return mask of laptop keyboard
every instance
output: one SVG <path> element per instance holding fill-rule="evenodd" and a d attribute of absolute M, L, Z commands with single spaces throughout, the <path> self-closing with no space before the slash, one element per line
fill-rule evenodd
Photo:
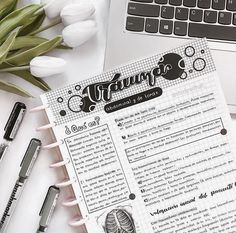
<path fill-rule="evenodd" d="M 167 35 L 182 37 L 196 37 L 200 38 L 205 37 L 209 39 L 232 42 L 236 42 L 236 0 L 129 0 L 128 5 L 128 15 L 126 21 L 126 30 L 134 32 L 144 32 L 148 34 Z"/>

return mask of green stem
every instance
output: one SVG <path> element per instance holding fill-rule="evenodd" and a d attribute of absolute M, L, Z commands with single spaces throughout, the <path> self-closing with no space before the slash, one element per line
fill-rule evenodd
<path fill-rule="evenodd" d="M 7 72 L 12 72 L 16 71 L 29 70 L 30 68 L 30 66 L 21 66 L 19 67 L 12 67 L 8 68 L 0 69 L 0 73 Z"/>
<path fill-rule="evenodd" d="M 44 12 L 43 6 L 46 4 L 42 5 L 42 8 L 41 8 L 38 10 L 34 12 L 33 16 L 38 16 L 42 14 L 44 14 L 45 10 Z"/>
<path fill-rule="evenodd" d="M 41 4 L 42 7 L 38 10 L 36 12 L 35 11 L 33 15 L 36 16 L 37 16 L 45 12 L 44 8 L 43 7 L 47 4 Z"/>
<path fill-rule="evenodd" d="M 58 18 L 52 21 L 51 22 L 51 23 L 42 27 L 41 27 L 38 29 L 34 31 L 29 34 L 30 35 L 32 36 L 44 31 L 48 29 L 61 23 L 62 22 L 60 18 Z"/>

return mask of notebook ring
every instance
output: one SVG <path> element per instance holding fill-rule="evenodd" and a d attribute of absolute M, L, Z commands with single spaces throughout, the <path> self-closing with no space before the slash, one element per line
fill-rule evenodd
<path fill-rule="evenodd" d="M 75 183 L 76 183 L 76 178 L 72 178 L 74 179 L 70 179 L 57 184 L 55 185 L 59 188 L 61 188 L 69 186 Z"/>
<path fill-rule="evenodd" d="M 50 129 L 56 126 L 56 122 L 54 120 L 53 123 L 48 124 L 40 127 L 36 128 L 36 131 L 42 131 Z"/>
<path fill-rule="evenodd" d="M 72 207 L 78 205 L 79 205 L 79 204 L 82 200 L 77 199 L 73 198 L 69 199 L 68 199 L 62 203 L 63 206 L 68 207 Z"/>
<path fill-rule="evenodd" d="M 60 141 L 50 144 L 43 146 L 43 149 L 52 149 L 61 145 L 65 143 L 64 142 L 62 139 Z"/>
<path fill-rule="evenodd" d="M 31 110 L 28 112 L 34 113 L 32 112 L 37 112 L 42 111 L 50 107 L 48 106 L 50 105 L 40 105 L 42 106 L 38 106 L 34 108 L 30 109 Z"/>
<path fill-rule="evenodd" d="M 89 221 L 89 216 L 86 216 L 86 217 L 78 219 L 77 221 L 76 218 L 75 218 L 70 221 L 69 222 L 68 224 L 73 227 L 77 227 L 81 226 L 85 224 Z"/>
<path fill-rule="evenodd" d="M 64 160 L 50 165 L 50 168 L 58 168 L 66 165 L 70 163 L 70 160 L 71 159 L 67 158 Z"/>

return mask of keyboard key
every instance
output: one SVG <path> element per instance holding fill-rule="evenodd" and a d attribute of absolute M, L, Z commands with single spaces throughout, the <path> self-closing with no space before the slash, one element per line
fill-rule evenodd
<path fill-rule="evenodd" d="M 201 8 L 205 9 L 209 9 L 211 5 L 211 0 L 198 0 L 198 7 Z"/>
<path fill-rule="evenodd" d="M 209 39 L 223 40 L 230 41 L 236 41 L 236 27 L 227 26 L 213 25 L 205 24 L 189 23 L 189 33 L 188 33 L 190 37 L 201 37 L 199 38 L 205 37 Z"/>
<path fill-rule="evenodd" d="M 183 5 L 187 7 L 195 7 L 196 5 L 196 0 L 183 0 Z"/>
<path fill-rule="evenodd" d="M 234 14 L 233 15 L 233 24 L 236 25 L 236 13 Z"/>
<path fill-rule="evenodd" d="M 218 21 L 220 24 L 227 25 L 231 24 L 232 18 L 232 13 L 228 12 L 219 12 L 219 17 Z"/>
<path fill-rule="evenodd" d="M 157 17 L 159 16 L 160 8 L 158 5 L 144 4 L 133 3 L 129 3 L 128 8 L 128 14 L 133 15 L 140 16 L 153 17 Z"/>
<path fill-rule="evenodd" d="M 141 32 L 144 30 L 144 18 L 132 17 L 127 17 L 126 28 L 128 31 Z"/>
<path fill-rule="evenodd" d="M 168 2 L 168 0 L 156 0 L 154 1 L 158 4 L 167 4 Z"/>
<path fill-rule="evenodd" d="M 162 34 L 168 34 L 168 35 L 172 34 L 173 28 L 173 21 L 163 20 L 161 20 L 160 23 L 160 28 L 159 32 Z"/>
<path fill-rule="evenodd" d="M 146 3 L 152 3 L 154 1 L 152 0 L 131 0 L 136 2 L 140 2 L 143 3 L 141 2 Z"/>
<path fill-rule="evenodd" d="M 174 18 L 174 8 L 173 7 L 163 6 L 161 8 L 161 17 L 163 18 L 170 19 Z"/>
<path fill-rule="evenodd" d="M 212 8 L 216 10 L 224 10 L 225 8 L 225 0 L 212 0 Z"/>
<path fill-rule="evenodd" d="M 216 23 L 217 21 L 217 11 L 206 10 L 204 13 L 204 21 L 207 23 Z"/>
<path fill-rule="evenodd" d="M 236 11 L 236 1 L 234 0 L 227 0 L 226 7 L 227 10 L 232 11 Z"/>
<path fill-rule="evenodd" d="M 174 34 L 180 36 L 186 36 L 187 34 L 187 24 L 186 22 L 182 22 L 176 21 L 174 25 Z"/>
<path fill-rule="evenodd" d="M 145 4 L 133 3 L 129 3 L 128 8 L 128 14 L 133 15 L 141 16 L 152 17 L 158 17 L 160 13 L 160 7 L 156 5 Z"/>
<path fill-rule="evenodd" d="M 169 0 L 169 4 L 172 5 L 177 6 L 181 6 L 182 4 L 182 0 Z"/>
<path fill-rule="evenodd" d="M 175 18 L 179 20 L 187 20 L 188 18 L 189 11 L 188 8 L 178 8 L 177 6 L 175 14 Z"/>
<path fill-rule="evenodd" d="M 189 17 L 191 21 L 197 22 L 201 22 L 202 20 L 203 14 L 203 10 L 191 9 L 190 12 L 190 17 Z"/>
<path fill-rule="evenodd" d="M 149 33 L 157 33 L 158 31 L 158 26 L 159 20 L 157 19 L 152 19 L 148 18 L 147 20 L 146 18 L 146 22 L 145 31 Z"/>

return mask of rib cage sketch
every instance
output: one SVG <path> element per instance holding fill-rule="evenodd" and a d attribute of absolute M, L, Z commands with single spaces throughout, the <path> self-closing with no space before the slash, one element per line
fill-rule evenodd
<path fill-rule="evenodd" d="M 107 214 L 105 222 L 105 229 L 106 233 L 136 233 L 136 232 L 133 220 L 131 216 L 126 210 L 120 209 L 114 209 Z"/>

